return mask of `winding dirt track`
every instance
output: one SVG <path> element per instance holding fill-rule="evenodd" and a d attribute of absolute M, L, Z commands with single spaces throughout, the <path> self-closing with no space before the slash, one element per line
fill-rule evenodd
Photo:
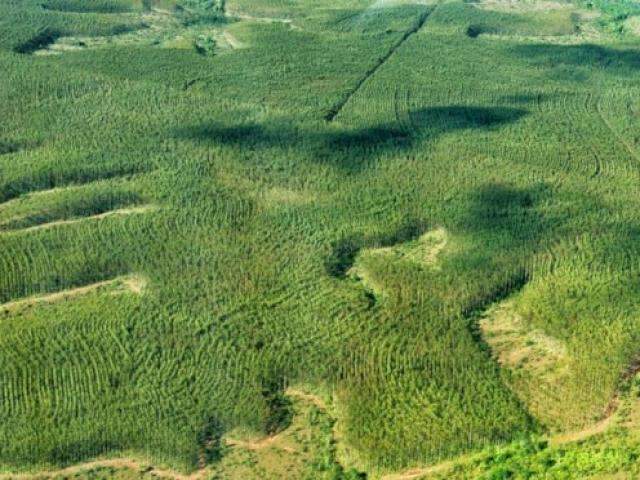
<path fill-rule="evenodd" d="M 608 409 L 608 415 L 598 422 L 582 429 L 573 431 L 556 434 L 548 437 L 549 444 L 553 446 L 557 446 L 583 440 L 604 432 L 611 426 L 622 403 L 615 397 Z M 471 458 L 473 455 L 463 455 L 457 459 L 449 460 L 423 468 L 415 468 L 402 472 L 384 475 L 380 480 L 410 480 L 419 479 L 427 475 L 445 472 L 455 465 L 456 461 L 464 460 L 466 458 Z"/>
<path fill-rule="evenodd" d="M 0 473 L 0 480 L 30 480 L 74 475 L 86 471 L 99 468 L 112 468 L 144 471 L 154 476 L 176 480 L 198 480 L 203 479 L 212 472 L 205 465 L 189 475 L 174 470 L 155 467 L 150 465 L 149 462 L 131 457 L 119 458 L 89 461 L 58 470 L 46 470 L 33 473 L 5 474 Z M 606 431 L 611 425 L 622 402 L 614 400 L 607 417 L 595 424 L 581 430 L 554 435 L 548 439 L 552 445 L 560 445 L 585 439 Z M 448 460 L 423 468 L 414 468 L 399 472 L 383 475 L 380 480 L 416 480 L 428 475 L 445 472 L 455 465 L 456 461 L 472 456 L 463 456 L 456 459 Z M 277 434 L 255 441 L 243 441 L 231 439 L 227 439 L 228 444 L 253 450 L 257 450 L 267 447 L 275 441 L 281 434 Z M 313 404 L 326 411 L 326 405 L 320 397 L 294 388 L 290 388 L 285 392 L 289 395 Z"/>
<path fill-rule="evenodd" d="M 71 476 L 82 472 L 99 468 L 110 468 L 140 470 L 144 470 L 151 474 L 159 477 L 170 478 L 177 480 L 198 480 L 204 477 L 208 473 L 206 469 L 199 470 L 189 475 L 182 474 L 173 470 L 168 470 L 152 467 L 147 467 L 148 463 L 132 458 L 116 458 L 118 459 L 98 460 L 82 463 L 59 470 L 43 471 L 35 473 L 23 474 L 0 474 L 0 480 L 32 480 L 35 478 L 48 478 L 60 476 Z"/>
<path fill-rule="evenodd" d="M 150 475 L 177 480 L 198 480 L 206 478 L 208 474 L 212 473 L 208 467 L 204 466 L 190 474 L 185 474 L 178 471 L 151 466 L 149 462 L 131 457 L 123 457 L 110 459 L 88 461 L 57 470 L 47 470 L 31 473 L 0 473 L 0 480 L 30 480 L 57 477 L 68 477 L 83 472 L 99 468 L 106 468 L 127 469 L 139 471 L 144 471 Z M 281 434 L 277 434 L 255 441 L 243 441 L 231 439 L 227 439 L 227 444 L 246 448 L 252 450 L 257 450 L 267 447 L 275 441 Z M 320 408 L 325 409 L 325 404 L 319 397 L 299 390 L 290 388 L 285 392 L 289 395 L 314 404 Z"/>

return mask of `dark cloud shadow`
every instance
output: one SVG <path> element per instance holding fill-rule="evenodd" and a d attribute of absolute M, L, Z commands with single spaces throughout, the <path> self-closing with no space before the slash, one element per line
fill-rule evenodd
<path fill-rule="evenodd" d="M 626 76 L 637 75 L 640 68 L 640 50 L 628 48 L 620 49 L 591 44 L 570 45 L 533 44 L 531 45 L 518 45 L 513 48 L 513 52 L 520 58 L 525 58 L 534 63 L 545 68 L 580 67 L 602 69 L 615 75 Z M 580 79 L 573 70 L 569 69 L 566 74 L 568 80 Z"/>
<path fill-rule="evenodd" d="M 511 229 L 515 223 L 522 223 L 522 217 L 527 215 L 540 195 L 540 189 L 536 190 L 532 188 L 522 189 L 496 183 L 483 186 L 473 193 L 469 210 L 464 219 L 464 224 L 467 229 L 474 231 L 481 230 L 502 231 Z M 539 230 L 536 228 L 533 233 Z"/>
<path fill-rule="evenodd" d="M 110 4 L 107 2 L 77 1 L 51 0 L 47 0 L 40 4 L 42 9 L 53 12 L 72 13 L 82 13 L 93 14 L 91 13 L 104 14 L 129 13 L 133 10 L 130 6 L 122 4 Z"/>
<path fill-rule="evenodd" d="M 551 228 L 559 227 L 558 223 L 546 218 L 539 207 L 544 202 L 552 195 L 551 188 L 543 183 L 522 188 L 498 182 L 494 182 L 483 185 L 470 193 L 465 213 L 459 217 L 457 226 L 463 232 L 470 234 L 479 239 L 484 239 L 491 243 L 501 243 L 527 245 L 537 244 L 540 239 L 549 237 Z"/>
<path fill-rule="evenodd" d="M 14 52 L 21 54 L 32 54 L 38 50 L 43 49 L 56 42 L 60 37 L 64 36 L 64 32 L 60 30 L 47 27 L 26 41 L 14 47 Z"/>
<path fill-rule="evenodd" d="M 519 108 L 503 107 L 450 106 L 444 107 L 434 107 L 415 111 L 410 113 L 412 125 L 417 129 L 434 130 L 439 133 L 445 133 L 453 130 L 474 128 L 475 129 L 494 127 L 514 122 L 526 115 L 527 111 Z"/>
<path fill-rule="evenodd" d="M 22 149 L 22 146 L 16 143 L 8 142 L 7 142 L 0 140 L 0 155 L 11 154 L 9 153 L 14 153 Z"/>
<path fill-rule="evenodd" d="M 403 151 L 410 148 L 418 141 L 433 141 L 446 132 L 468 129 L 493 129 L 518 120 L 527 114 L 526 110 L 519 108 L 497 107 L 448 106 L 427 108 L 410 112 L 408 124 L 383 124 L 362 128 L 348 128 L 337 125 L 329 125 L 317 130 L 310 130 L 285 121 L 272 121 L 264 125 L 250 124 L 227 126 L 214 122 L 181 128 L 174 132 L 175 137 L 202 143 L 236 147 L 244 149 L 294 149 L 300 153 L 300 158 L 312 161 L 327 163 L 350 173 L 356 173 L 369 166 L 383 154 Z"/>
<path fill-rule="evenodd" d="M 551 94 L 539 91 L 539 92 L 524 93 L 509 95 L 505 95 L 498 98 L 498 101 L 502 103 L 525 105 L 539 105 L 550 102 L 561 97 L 559 94 Z"/>

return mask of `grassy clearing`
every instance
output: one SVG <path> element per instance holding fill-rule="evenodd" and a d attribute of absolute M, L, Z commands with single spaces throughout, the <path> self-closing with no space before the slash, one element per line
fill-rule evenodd
<path fill-rule="evenodd" d="M 548 427 L 556 428 L 565 420 L 566 412 L 558 411 L 557 406 L 562 404 L 562 384 L 571 380 L 572 374 L 572 364 L 565 343 L 546 334 L 541 330 L 535 330 L 517 313 L 512 300 L 504 302 L 489 310 L 479 324 L 483 337 L 488 344 L 493 355 L 504 369 L 506 382 L 518 395 L 527 408 L 537 419 Z"/>
<path fill-rule="evenodd" d="M 600 29 L 596 24 L 598 15 L 591 10 L 581 9 L 578 5 L 570 3 L 543 2 L 535 1 L 513 2 L 491 1 L 472 3 L 479 11 L 473 12 L 466 9 L 469 25 L 466 32 L 470 38 L 476 38 L 484 36 L 493 40 L 516 41 L 532 43 L 537 42 L 569 44 L 585 43 L 596 40 L 602 36 Z"/>
<path fill-rule="evenodd" d="M 638 434 L 638 413 L 640 409 L 640 401 L 638 395 L 638 384 L 637 379 L 626 387 L 623 399 L 623 404 L 617 412 L 608 422 L 599 424 L 593 428 L 578 432 L 572 435 L 562 435 L 545 439 L 533 439 L 498 448 L 491 449 L 478 455 L 447 466 L 446 473 L 423 475 L 417 478 L 432 479 L 467 479 L 520 478 L 543 479 L 586 478 L 590 479 L 635 478 L 639 474 L 637 458 L 640 453 L 640 438 Z"/>
<path fill-rule="evenodd" d="M 221 478 L 273 479 L 284 478 L 312 478 L 338 480 L 356 480 L 363 478 L 354 470 L 345 471 L 336 459 L 335 444 L 333 437 L 333 425 L 335 421 L 330 415 L 323 401 L 316 396 L 297 389 L 287 389 L 287 395 L 291 402 L 290 408 L 292 415 L 291 423 L 283 430 L 271 436 L 256 438 L 241 432 L 229 432 L 224 440 L 227 449 L 222 461 L 214 468 L 214 477 Z M 237 439 L 238 434 L 245 439 Z"/>
<path fill-rule="evenodd" d="M 484 0 L 477 2 L 470 2 L 479 8 L 494 11 L 503 11 L 515 13 L 532 12 L 547 12 L 551 10 L 570 10 L 576 7 L 569 2 L 553 1 L 521 0 Z"/>
<path fill-rule="evenodd" d="M 221 12 L 218 16 L 200 20 L 195 14 L 188 10 L 177 10 L 169 11 L 152 8 L 140 12 L 136 15 L 125 16 L 121 18 L 139 19 L 141 27 L 131 31 L 123 29 L 123 31 L 100 36 L 92 35 L 80 36 L 56 34 L 34 40 L 29 47 L 21 49 L 21 53 L 31 53 L 37 55 L 51 55 L 102 48 L 121 47 L 150 46 L 160 48 L 195 50 L 199 54 L 205 56 L 211 56 L 231 48 L 231 44 L 226 40 L 224 26 L 225 20 Z"/>
<path fill-rule="evenodd" d="M 438 269 L 437 258 L 447 244 L 447 234 L 444 229 L 438 228 L 425 233 L 414 240 L 390 246 L 364 249 L 358 253 L 353 265 L 346 273 L 351 279 L 362 283 L 371 296 L 371 301 L 385 297 L 385 289 L 390 286 L 387 277 L 394 276 L 394 270 L 406 268 L 427 268 Z"/>
<path fill-rule="evenodd" d="M 18 315 L 29 309 L 42 305 L 68 301 L 80 296 L 92 294 L 102 294 L 117 295 L 128 293 L 141 294 L 147 284 L 147 280 L 143 277 L 138 275 L 129 275 L 110 280 L 99 282 L 85 286 L 75 288 L 45 295 L 34 296 L 24 299 L 11 301 L 0 305 L 0 313 L 6 317 Z"/>
<path fill-rule="evenodd" d="M 627 19 L 625 23 L 625 31 L 627 31 L 634 35 L 639 36 L 640 36 L 640 16 L 635 16 Z"/>

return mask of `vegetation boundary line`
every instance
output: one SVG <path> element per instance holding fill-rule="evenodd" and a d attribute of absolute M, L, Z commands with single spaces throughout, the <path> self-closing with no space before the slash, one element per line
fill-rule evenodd
<path fill-rule="evenodd" d="M 605 125 L 611 133 L 616 141 L 625 148 L 633 159 L 640 164 L 640 155 L 635 149 L 614 126 L 611 122 L 606 116 L 602 110 L 601 101 L 602 103 L 602 96 L 595 103 L 597 112 L 600 118 Z"/>
<path fill-rule="evenodd" d="M 93 460 L 76 464 L 57 470 L 47 470 L 25 473 L 0 473 L 0 480 L 33 480 L 37 478 L 51 478 L 63 475 L 71 475 L 98 468 L 118 468 L 142 471 L 158 477 L 170 478 L 174 480 L 199 480 L 205 478 L 211 471 L 209 467 L 201 463 L 198 469 L 189 474 L 184 474 L 174 469 L 155 467 L 149 462 L 133 457 L 118 457 L 109 459 Z M 606 431 L 612 424 L 615 417 L 623 404 L 617 394 L 612 400 L 605 417 L 598 422 L 580 430 L 556 434 L 546 437 L 550 443 L 557 446 L 583 440 Z M 473 452 L 424 467 L 414 467 L 404 471 L 390 473 L 381 475 L 380 480 L 411 480 L 421 478 L 427 475 L 443 472 L 454 466 L 458 462 L 468 462 L 477 456 Z M 286 393 L 305 401 L 312 403 L 322 410 L 327 411 L 327 406 L 319 396 L 294 388 L 288 388 Z M 628 378 L 640 370 L 640 363 L 633 363 L 623 377 Z M 242 442 L 236 442 L 230 439 L 229 444 L 243 446 Z"/>
<path fill-rule="evenodd" d="M 201 480 L 211 473 L 206 463 L 200 462 L 198 469 L 189 474 L 185 474 L 170 468 L 165 469 L 153 466 L 150 462 L 131 456 L 92 460 L 72 465 L 56 470 L 46 470 L 23 473 L 0 473 L 0 480 L 33 480 L 37 478 L 50 478 L 62 476 L 68 476 L 98 468 L 108 468 L 127 469 L 145 472 L 158 477 L 170 478 L 174 480 Z M 319 408 L 326 411 L 326 406 L 320 397 L 294 388 L 290 388 L 286 390 L 287 395 L 292 396 L 313 404 Z M 243 442 L 227 439 L 230 445 L 246 446 Z M 266 438 L 267 442 L 278 435 Z"/>
<path fill-rule="evenodd" d="M 346 105 L 347 105 L 352 97 L 356 95 L 369 78 L 373 76 L 393 55 L 406 41 L 420 30 L 437 7 L 437 6 L 424 12 L 419 18 L 415 25 L 405 32 L 401 38 L 390 48 L 388 52 L 375 63 L 356 83 L 329 111 L 324 117 L 325 121 L 332 122 Z"/>
<path fill-rule="evenodd" d="M 15 229 L 0 230 L 0 235 L 6 236 L 23 234 L 36 231 L 49 229 L 61 226 L 77 224 L 82 222 L 100 220 L 112 217 L 133 215 L 146 213 L 154 210 L 158 207 L 152 204 L 134 206 L 107 211 L 103 213 L 81 217 L 66 219 L 55 220 L 45 223 L 34 225 L 28 227 Z"/>
<path fill-rule="evenodd" d="M 8 314 L 38 305 L 52 304 L 58 302 L 82 296 L 96 292 L 103 288 L 112 287 L 120 287 L 120 289 L 110 293 L 117 294 L 129 292 L 138 295 L 142 293 L 148 282 L 144 276 L 137 274 L 129 274 L 85 285 L 55 292 L 51 292 L 14 300 L 0 304 L 0 313 Z"/>

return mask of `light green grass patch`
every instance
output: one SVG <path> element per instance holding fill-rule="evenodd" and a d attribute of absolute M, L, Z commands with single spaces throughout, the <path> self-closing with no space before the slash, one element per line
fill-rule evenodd
<path fill-rule="evenodd" d="M 360 252 L 354 264 L 346 274 L 351 278 L 360 282 L 377 296 L 384 296 L 385 286 L 384 274 L 389 265 L 406 263 L 420 267 L 438 269 L 438 257 L 447 245 L 448 237 L 446 230 L 441 227 L 426 233 L 415 240 L 387 247 L 367 248 Z"/>

